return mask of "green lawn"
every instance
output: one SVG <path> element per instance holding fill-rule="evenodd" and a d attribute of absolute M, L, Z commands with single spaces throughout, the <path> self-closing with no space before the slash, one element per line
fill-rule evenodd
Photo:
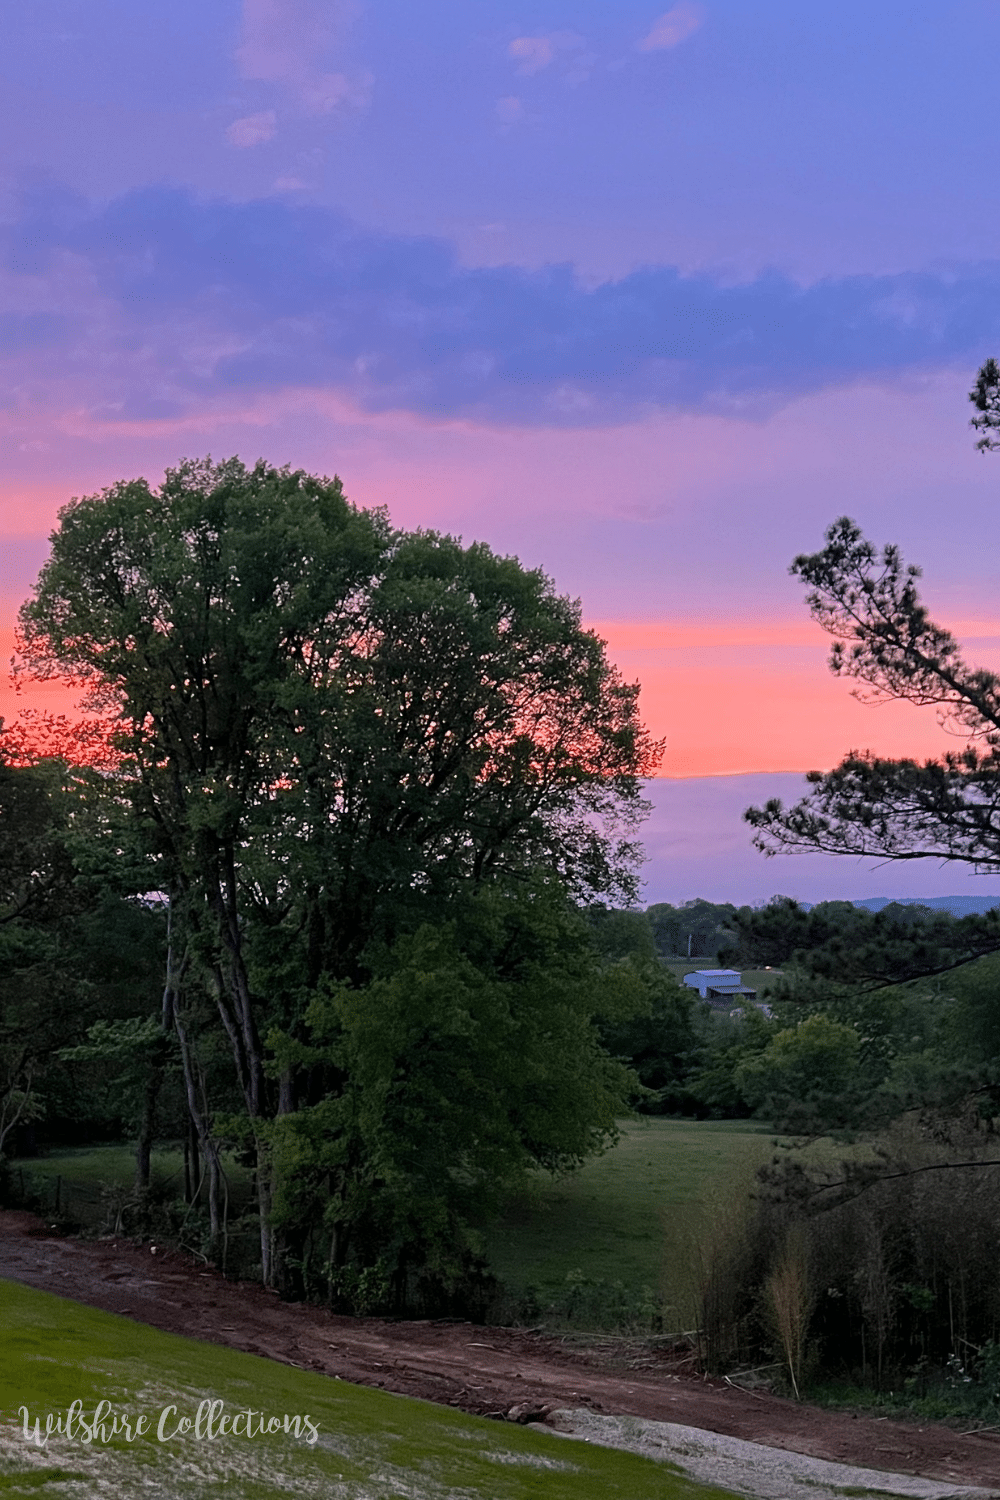
<path fill-rule="evenodd" d="M 694 955 L 689 958 L 666 958 L 662 960 L 663 965 L 680 981 L 686 973 L 701 969 L 718 967 L 718 962 L 715 956 L 700 956 Z"/>
<path fill-rule="evenodd" d="M 0 1495 L 45 1495 L 114 1500 L 140 1494 L 147 1500 L 204 1500 L 231 1495 L 242 1500 L 274 1500 L 290 1496 L 322 1496 L 326 1500 L 683 1500 L 726 1500 L 722 1491 L 696 1486 L 663 1463 L 457 1413 L 444 1407 L 359 1387 L 241 1353 L 191 1341 L 16 1284 L 0 1281 L 3 1358 L 0 1362 Z M 207 1437 L 193 1426 L 202 1401 L 219 1403 L 228 1418 L 250 1407 L 255 1430 L 264 1419 L 274 1432 Z M 42 1447 L 24 1437 L 26 1408 L 28 1432 L 45 1433 L 47 1417 L 64 1417 L 74 1400 L 80 1401 L 87 1428 L 50 1436 Z M 94 1441 L 84 1440 L 100 1401 L 110 1403 Z M 113 1431 L 113 1419 L 129 1421 L 132 1439 Z M 299 1436 L 286 1429 L 285 1418 L 301 1417 Z M 165 1420 L 163 1442 L 156 1437 L 160 1416 L 169 1407 Z M 176 1430 L 183 1417 L 192 1425 L 185 1434 Z M 141 1415 L 148 1430 L 135 1432 Z"/>
<path fill-rule="evenodd" d="M 14 1160 L 12 1165 L 15 1172 L 20 1168 L 26 1176 L 36 1176 L 49 1181 L 60 1175 L 66 1182 L 95 1187 L 105 1184 L 130 1185 L 134 1179 L 136 1163 L 134 1147 L 126 1145 L 92 1145 L 75 1148 L 60 1148 L 48 1155 Z M 151 1156 L 151 1179 L 156 1184 L 169 1185 L 179 1196 L 183 1189 L 183 1156 L 179 1150 L 154 1149 Z"/>
<path fill-rule="evenodd" d="M 664 1298 L 664 1317 L 684 1325 L 690 1311 L 688 1264 L 693 1236 L 772 1153 L 773 1134 L 756 1122 L 711 1121 L 701 1122 L 652 1117 L 623 1122 L 620 1144 L 563 1181 L 539 1175 L 528 1192 L 514 1202 L 488 1239 L 488 1255 L 493 1267 L 514 1293 L 531 1286 L 548 1295 L 579 1283 L 622 1284 L 618 1301 L 642 1303 Z M 541 1295 L 538 1304 L 543 1313 L 547 1295 Z"/>

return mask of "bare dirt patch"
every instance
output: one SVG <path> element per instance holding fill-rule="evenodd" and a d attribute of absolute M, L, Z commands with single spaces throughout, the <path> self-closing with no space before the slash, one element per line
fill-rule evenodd
<path fill-rule="evenodd" d="M 523 1421 L 550 1409 L 576 1408 L 684 1425 L 822 1459 L 949 1482 L 1000 1489 L 1000 1434 L 964 1435 L 938 1424 L 920 1425 L 826 1411 L 759 1391 L 751 1392 L 695 1376 L 678 1355 L 616 1340 L 572 1341 L 540 1333 L 449 1322 L 405 1322 L 338 1316 L 315 1306 L 287 1303 L 257 1285 L 230 1282 L 186 1256 L 112 1240 L 86 1241 L 51 1236 L 42 1221 L 25 1212 L 0 1211 L 0 1277 L 20 1282 L 172 1332 L 223 1345 L 343 1379 L 441 1403 L 480 1415 L 505 1416 L 516 1406 Z"/>

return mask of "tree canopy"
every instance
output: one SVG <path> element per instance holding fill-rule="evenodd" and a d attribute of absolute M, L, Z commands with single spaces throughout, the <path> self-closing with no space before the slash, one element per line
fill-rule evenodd
<path fill-rule="evenodd" d="M 638 718 L 638 686 L 622 682 L 598 637 L 582 627 L 579 604 L 558 594 L 543 572 L 436 532 L 394 530 L 383 512 L 352 507 L 338 482 L 266 465 L 186 460 L 156 488 L 138 479 L 64 506 L 34 594 L 21 611 L 24 662 L 39 676 L 72 676 L 110 723 L 119 760 L 115 775 L 152 888 L 170 897 L 172 937 L 164 1018 L 175 1030 L 192 1092 L 194 1036 L 210 1004 L 227 1041 L 257 1156 L 264 1277 L 273 1280 L 273 1202 L 289 1202 L 279 1174 L 288 1138 L 273 1123 L 336 1098 L 341 1145 L 362 1176 L 371 1172 L 375 1136 L 346 1126 L 353 1080 L 371 1073 L 370 1098 L 382 1087 L 371 1049 L 414 1031 L 391 1017 L 402 993 L 392 974 L 431 950 L 469 1004 L 446 1035 L 485 1034 L 475 958 L 454 946 L 476 892 L 492 891 L 525 917 L 507 933 L 532 934 L 541 967 L 564 968 L 565 930 L 539 916 L 548 906 L 634 896 L 642 782 L 660 756 Z M 527 1109 L 515 1111 L 522 1152 L 541 1162 L 586 1150 L 607 1135 L 611 1094 L 624 1098 L 625 1074 L 608 1069 L 592 1036 L 580 1052 L 581 1108 L 593 1116 L 593 1132 Z M 327 1010 L 321 1047 L 314 1034 L 322 998 L 351 993 L 368 999 Z M 415 1040 L 416 1054 L 391 1064 L 422 1088 L 415 1057 L 431 1057 Z M 532 1005 L 557 1005 L 555 984 L 531 989 Z M 208 1152 L 211 1120 L 200 1111 L 199 1135 Z M 544 1053 L 553 1089 L 556 1051 Z M 408 1119 L 407 1089 L 395 1119 Z M 353 1188 L 337 1201 L 361 1203 Z M 342 1035 L 330 1042 L 331 1014 Z"/>
<path fill-rule="evenodd" d="M 1000 949 L 1000 910 L 959 918 L 915 904 L 890 903 L 876 913 L 843 901 L 822 902 L 808 909 L 788 897 L 776 897 L 761 908 L 741 907 L 730 921 L 737 941 L 719 951 L 720 962 L 749 968 L 778 967 L 792 963 L 800 976 L 874 988 L 943 973 Z"/>

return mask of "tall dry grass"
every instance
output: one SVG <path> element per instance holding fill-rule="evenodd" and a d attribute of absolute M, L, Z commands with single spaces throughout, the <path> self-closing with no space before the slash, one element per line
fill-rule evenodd
<path fill-rule="evenodd" d="M 811 1268 L 812 1255 L 808 1232 L 804 1223 L 794 1223 L 788 1230 L 784 1242 L 765 1284 L 767 1309 L 786 1365 L 796 1401 L 801 1399 L 802 1368 L 815 1300 L 815 1291 Z"/>
<path fill-rule="evenodd" d="M 956 1128 L 946 1136 L 910 1121 L 881 1137 L 877 1159 L 871 1144 L 838 1163 L 827 1152 L 813 1163 L 793 1153 L 761 1179 L 751 1170 L 703 1215 L 683 1244 L 675 1235 L 670 1254 L 684 1257 L 688 1311 L 703 1369 L 720 1372 L 780 1357 L 796 1398 L 812 1375 L 896 1390 L 975 1382 L 1000 1348 L 1000 1136 L 990 1128 Z"/>
<path fill-rule="evenodd" d="M 747 1291 L 765 1270 L 762 1247 L 755 1231 L 759 1218 L 755 1197 L 760 1150 L 744 1154 L 712 1195 L 680 1217 L 665 1222 L 664 1306 L 672 1311 L 677 1331 L 688 1333 L 694 1341 L 701 1369 L 720 1372 L 751 1356 L 755 1345 L 756 1297 Z"/>

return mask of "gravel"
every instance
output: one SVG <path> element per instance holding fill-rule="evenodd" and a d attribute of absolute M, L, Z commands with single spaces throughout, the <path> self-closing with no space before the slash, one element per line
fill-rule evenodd
<path fill-rule="evenodd" d="M 1000 1500 L 999 1490 L 946 1482 L 836 1463 L 688 1426 L 628 1416 L 604 1416 L 585 1409 L 552 1410 L 545 1423 L 528 1423 L 534 1429 L 624 1450 L 671 1463 L 699 1482 L 712 1484 L 754 1500 L 843 1500 L 844 1494 L 859 1497 L 903 1497 L 907 1500 Z"/>

